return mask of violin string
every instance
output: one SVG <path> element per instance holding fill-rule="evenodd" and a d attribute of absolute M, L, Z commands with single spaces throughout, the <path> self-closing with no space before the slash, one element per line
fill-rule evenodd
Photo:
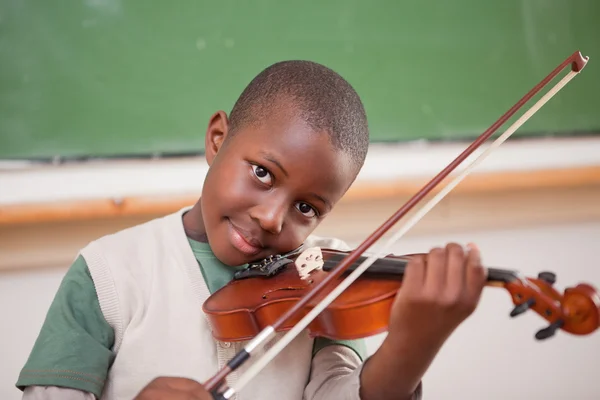
<path fill-rule="evenodd" d="M 371 255 L 361 264 L 344 280 L 337 286 L 278 341 L 242 374 L 238 378 L 234 384 L 222 393 L 222 398 L 229 399 L 238 392 L 251 380 L 298 335 L 334 300 L 348 287 L 370 266 L 379 258 L 386 255 L 390 247 L 417 223 L 474 169 L 478 165 L 503 143 L 521 126 L 572 79 L 580 72 L 571 71 L 543 96 L 471 163 L 452 181 L 427 203 L 405 224 L 376 252 Z"/>

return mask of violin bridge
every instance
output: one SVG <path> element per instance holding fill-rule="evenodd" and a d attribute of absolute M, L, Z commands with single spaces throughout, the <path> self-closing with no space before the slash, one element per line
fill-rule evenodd
<path fill-rule="evenodd" d="M 312 247 L 305 250 L 296 258 L 295 263 L 297 271 L 299 275 L 302 280 L 306 279 L 312 271 L 317 270 L 321 270 L 324 264 L 323 259 L 322 253 L 320 247 Z"/>

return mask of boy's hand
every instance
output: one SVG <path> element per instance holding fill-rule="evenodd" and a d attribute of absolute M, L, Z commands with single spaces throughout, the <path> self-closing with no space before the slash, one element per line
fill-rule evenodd
<path fill-rule="evenodd" d="M 212 395 L 199 383 L 193 380 L 184 378 L 164 377 L 159 377 L 150 382 L 135 398 L 137 400 L 156 400 L 160 399 L 185 400 L 213 400 Z"/>
<path fill-rule="evenodd" d="M 364 400 L 377 399 L 410 399 L 430 364 L 443 344 L 455 329 L 475 310 L 486 282 L 486 273 L 481 264 L 479 251 L 474 245 L 465 251 L 460 245 L 452 243 L 444 248 L 434 248 L 427 256 L 414 256 L 407 266 L 401 287 L 392 306 L 389 323 L 388 335 L 377 352 L 364 365 L 361 380 L 361 395 Z"/>
<path fill-rule="evenodd" d="M 392 307 L 389 324 L 389 334 L 392 338 L 402 341 L 408 338 L 431 343 L 444 342 L 457 327 L 475 310 L 486 282 L 485 271 L 481 265 L 479 250 L 473 245 L 466 251 L 459 244 L 451 243 L 444 248 L 434 248 L 425 256 L 415 256 L 407 266 L 402 285 Z"/>

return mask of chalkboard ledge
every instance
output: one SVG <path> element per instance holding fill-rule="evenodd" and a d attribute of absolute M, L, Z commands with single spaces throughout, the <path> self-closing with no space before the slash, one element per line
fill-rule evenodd
<path fill-rule="evenodd" d="M 202 157 L 164 160 L 97 162 L 60 166 L 13 166 L 0 170 L 0 225 L 5 225 L 165 214 L 194 203 L 202 190 L 199 184 L 208 170 Z M 506 142 L 458 186 L 452 193 L 475 193 L 543 188 L 555 188 L 600 185 L 600 137 L 519 140 Z M 342 201 L 350 202 L 381 198 L 404 198 L 413 194 L 463 150 L 469 143 L 429 144 L 414 144 L 408 145 L 373 145 L 364 168 L 353 186 Z"/>

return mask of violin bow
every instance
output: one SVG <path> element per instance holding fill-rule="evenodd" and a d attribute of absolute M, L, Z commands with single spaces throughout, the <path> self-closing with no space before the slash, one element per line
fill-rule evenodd
<path fill-rule="evenodd" d="M 216 394 L 216 399 L 229 399 L 237 393 L 299 334 L 330 304 L 370 266 L 378 259 L 388 254 L 388 249 L 426 215 L 433 208 L 478 165 L 506 140 L 585 67 L 589 59 L 576 51 L 558 66 L 514 105 L 472 143 L 455 159 L 433 178 L 362 243 L 345 257 L 326 277 L 273 324 L 264 329 L 239 352 L 216 374 L 204 383 L 205 390 L 214 392 L 227 376 L 246 362 L 257 347 L 274 336 L 277 329 L 303 309 L 311 300 L 335 279 L 339 277 L 366 251 L 394 225 L 399 219 L 403 217 L 488 139 L 527 102 L 569 65 L 572 69 L 516 121 L 483 152 L 435 196 L 413 215 L 378 251 L 371 255 L 329 293 L 292 328 L 239 377 L 231 387 L 223 385 L 220 392 Z"/>

